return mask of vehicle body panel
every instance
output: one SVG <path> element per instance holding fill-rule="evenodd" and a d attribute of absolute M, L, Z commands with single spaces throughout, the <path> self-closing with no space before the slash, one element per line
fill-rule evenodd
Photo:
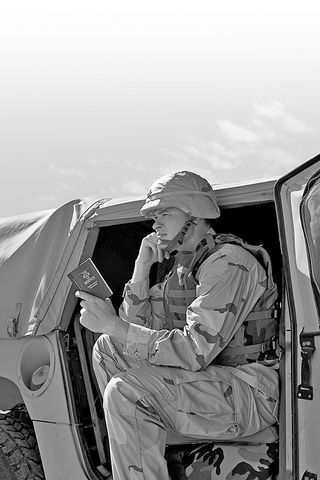
<path fill-rule="evenodd" d="M 291 387 L 291 402 L 287 391 L 287 410 L 292 414 L 292 431 L 287 427 L 287 447 L 290 442 L 290 432 L 294 441 L 291 449 L 287 452 L 292 455 L 293 478 L 301 479 L 305 472 L 320 472 L 320 459 L 318 454 L 319 434 L 319 426 L 316 420 L 319 416 L 320 404 L 320 369 L 316 367 L 320 360 L 319 348 L 320 344 L 320 336 L 314 336 L 315 350 L 311 362 L 311 381 L 313 388 L 313 400 L 299 398 L 298 393 L 299 384 L 301 384 L 302 351 L 300 342 L 302 333 L 319 332 L 319 321 L 318 310 L 313 292 L 310 264 L 308 264 L 308 255 L 306 242 L 301 219 L 301 204 L 306 184 L 310 179 L 320 168 L 320 156 L 317 156 L 278 181 L 275 188 L 276 203 L 279 219 L 279 228 L 284 264 L 284 271 L 287 288 L 287 301 L 289 316 L 285 326 L 290 347 L 290 355 L 286 351 L 286 362 L 291 362 Z"/>

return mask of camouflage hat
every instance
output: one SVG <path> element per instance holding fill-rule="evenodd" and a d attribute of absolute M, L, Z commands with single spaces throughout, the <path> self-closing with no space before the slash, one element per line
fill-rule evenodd
<path fill-rule="evenodd" d="M 220 216 L 220 211 L 211 185 L 201 176 L 189 171 L 180 171 L 162 177 L 152 184 L 147 195 L 145 202 L 140 211 L 143 216 L 149 216 L 154 210 L 172 207 L 178 208 L 191 216 L 201 218 L 212 219 Z"/>

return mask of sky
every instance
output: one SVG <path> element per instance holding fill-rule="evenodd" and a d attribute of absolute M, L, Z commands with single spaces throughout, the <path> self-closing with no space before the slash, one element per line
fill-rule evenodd
<path fill-rule="evenodd" d="M 86 197 L 105 198 L 145 194 L 154 179 L 177 170 L 192 170 L 206 177 L 212 185 L 278 177 L 320 153 L 320 57 L 319 0 L 56 0 L 11 0 L 0 3 L 0 165 L 1 169 L 0 218 L 58 207 L 69 200 Z"/>

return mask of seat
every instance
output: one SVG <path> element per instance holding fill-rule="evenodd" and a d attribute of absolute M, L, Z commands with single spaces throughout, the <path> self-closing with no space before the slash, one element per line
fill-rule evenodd
<path fill-rule="evenodd" d="M 168 469 L 171 480 L 229 480 L 243 478 L 253 478 L 267 480 L 275 479 L 278 471 L 278 428 L 276 424 L 254 434 L 246 437 L 237 438 L 233 440 L 214 440 L 195 439 L 183 436 L 171 431 L 168 435 L 168 444 L 166 450 L 166 458 L 168 465 Z"/>
<path fill-rule="evenodd" d="M 209 440 L 217 444 L 217 443 L 224 444 L 247 444 L 245 443 L 253 444 L 270 443 L 278 440 L 278 429 L 277 425 L 272 425 L 256 433 L 249 436 L 236 438 L 233 440 Z M 190 437 L 177 433 L 172 430 L 168 431 L 167 446 L 174 445 L 188 444 L 201 443 L 208 443 L 208 439 L 202 439 Z"/>

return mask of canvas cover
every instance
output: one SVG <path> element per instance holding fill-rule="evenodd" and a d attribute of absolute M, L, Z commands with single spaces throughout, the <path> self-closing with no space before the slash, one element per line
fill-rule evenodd
<path fill-rule="evenodd" d="M 47 316 L 52 299 L 57 292 L 58 286 L 60 298 L 56 304 L 62 309 L 66 297 L 70 287 L 65 272 L 70 258 L 77 249 L 77 240 L 81 232 L 82 220 L 90 215 L 95 211 L 96 203 L 92 200 L 74 200 L 57 209 L 14 217 L 0 219 L 0 338 L 18 338 L 27 335 L 48 333 L 56 327 L 60 317 L 60 312 L 56 309 Z M 10 320 L 19 314 L 15 332 L 14 325 Z M 78 258 L 73 258 L 76 263 Z"/>

